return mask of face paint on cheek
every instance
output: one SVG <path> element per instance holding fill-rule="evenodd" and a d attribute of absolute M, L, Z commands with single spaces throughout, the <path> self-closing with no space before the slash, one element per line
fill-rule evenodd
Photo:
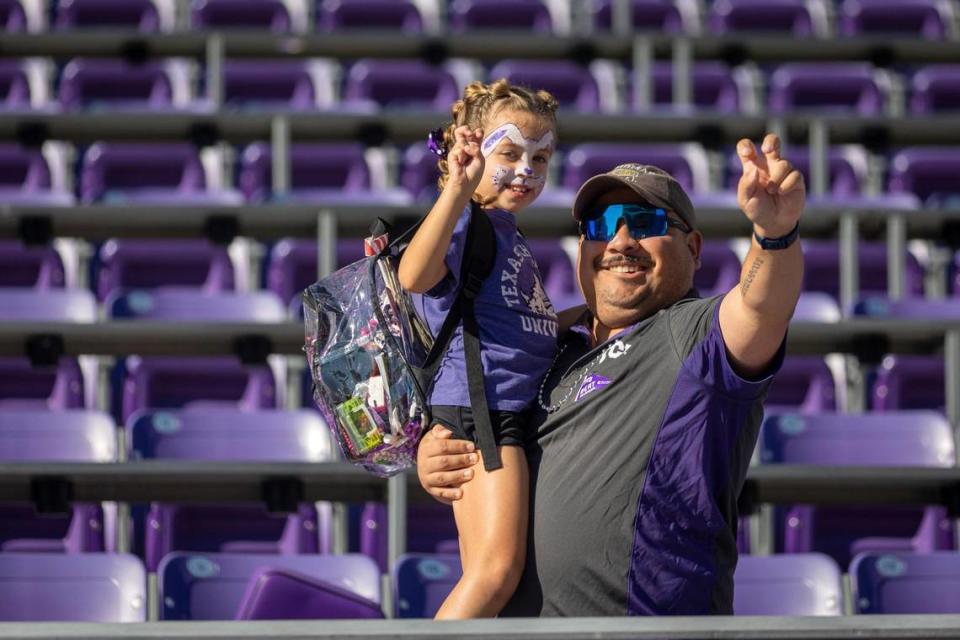
<path fill-rule="evenodd" d="M 511 169 L 503 166 L 498 166 L 491 177 L 493 185 L 498 189 L 506 188 L 506 186 L 513 182 L 513 173 Z"/>

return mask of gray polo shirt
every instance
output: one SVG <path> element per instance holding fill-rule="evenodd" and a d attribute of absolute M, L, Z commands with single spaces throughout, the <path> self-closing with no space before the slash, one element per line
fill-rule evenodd
<path fill-rule="evenodd" d="M 549 412 L 534 404 L 535 439 L 528 450 L 531 472 L 531 529 L 527 563 L 521 583 L 502 616 L 692 615 L 732 612 L 732 579 L 736 561 L 737 502 L 762 420 L 762 402 L 771 378 L 782 362 L 783 346 L 763 379 L 749 381 L 737 375 L 729 364 L 718 320 L 720 297 L 705 300 L 691 296 L 656 314 L 592 349 L 585 327 L 574 328 L 561 342 L 563 349 L 545 383 L 543 398 Z"/>

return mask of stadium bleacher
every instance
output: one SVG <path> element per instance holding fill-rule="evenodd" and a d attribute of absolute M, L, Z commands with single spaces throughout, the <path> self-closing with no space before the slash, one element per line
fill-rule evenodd
<path fill-rule="evenodd" d="M 779 615 L 774 622 L 686 622 L 690 637 L 735 637 L 752 629 L 856 637 L 959 627 L 960 606 L 960 128 L 960 0 L 0 0 L 0 520 L 0 638 L 23 631 L 3 623 L 235 620 L 253 634 L 259 619 L 430 618 L 460 573 L 451 510 L 423 499 L 412 477 L 382 481 L 337 462 L 304 373 L 298 293 L 319 276 L 362 257 L 360 238 L 377 215 L 405 224 L 424 212 L 437 191 L 435 158 L 422 143 L 427 131 L 444 123 L 465 82 L 501 78 L 552 91 L 561 102 L 560 144 L 542 200 L 520 220 L 556 307 L 579 304 L 569 206 L 581 182 L 626 160 L 657 164 L 677 177 L 694 198 L 707 239 L 696 284 L 703 294 L 721 293 L 738 283 L 747 229 L 735 203 L 737 139 L 772 130 L 784 135 L 786 156 L 804 173 L 811 193 L 804 220 L 805 288 L 789 339 L 790 354 L 770 393 L 762 436 L 744 495 L 735 616 Z M 670 626 L 580 626 L 519 626 L 521 633 L 563 638 L 624 631 L 656 637 Z M 837 626 L 808 627 L 794 616 L 836 616 Z M 928 615 L 918 621 L 873 621 L 876 613 Z M 465 625 L 463 636 L 515 629 Z M 91 636 L 124 637 L 115 627 L 91 627 Z"/>

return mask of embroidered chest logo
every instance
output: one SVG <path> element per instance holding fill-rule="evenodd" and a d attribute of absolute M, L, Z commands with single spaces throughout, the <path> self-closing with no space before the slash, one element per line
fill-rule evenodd
<path fill-rule="evenodd" d="M 576 395 L 575 402 L 579 402 L 584 397 L 609 385 L 611 382 L 608 378 L 595 374 L 591 374 L 584 379 Z"/>
<path fill-rule="evenodd" d="M 594 392 L 603 389 L 611 384 L 611 380 L 604 376 L 595 373 L 586 376 L 580 386 L 574 401 L 578 403 L 581 399 Z M 596 360 L 596 364 L 600 364 L 608 359 L 617 359 L 626 354 L 631 346 L 618 339 L 611 343 L 600 355 Z"/>

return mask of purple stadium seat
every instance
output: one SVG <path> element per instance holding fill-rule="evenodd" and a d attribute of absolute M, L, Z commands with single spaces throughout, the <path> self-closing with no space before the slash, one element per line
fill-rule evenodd
<path fill-rule="evenodd" d="M 125 421 L 135 410 L 151 408 L 175 408 L 190 406 L 238 407 L 242 409 L 273 408 L 277 403 L 275 377 L 268 365 L 243 365 L 235 358 L 129 357 L 126 364 L 126 378 L 123 383 L 121 416 Z M 278 298 L 270 292 L 208 294 L 195 290 L 168 288 L 161 288 L 151 291 L 114 291 L 104 304 L 112 318 L 138 319 L 161 321 L 226 322 L 232 321 L 277 323 L 286 319 L 286 310 Z"/>
<path fill-rule="evenodd" d="M 502 60 L 490 69 L 488 76 L 491 80 L 505 78 L 512 83 L 536 89 L 546 89 L 558 100 L 562 108 L 594 113 L 607 103 L 607 97 L 601 96 L 598 84 L 589 68 L 570 61 L 550 60 L 512 60 Z M 512 21 L 516 17 L 512 10 L 500 14 Z M 515 0 L 509 0 L 512 6 Z"/>
<path fill-rule="evenodd" d="M 857 556 L 850 565 L 852 596 L 855 612 L 861 614 L 960 614 L 960 553 L 952 552 L 918 554 L 902 553 L 868 553 Z"/>
<path fill-rule="evenodd" d="M 79 192 L 81 201 L 86 204 L 98 202 L 173 204 L 238 204 L 240 195 L 231 191 L 210 189 L 200 155 L 194 146 L 184 143 L 143 144 L 131 143 L 96 143 L 88 148 L 81 163 Z"/>
<path fill-rule="evenodd" d="M 83 410 L 49 411 L 42 409 L 5 409 L 0 410 L 0 461 L 35 461 L 110 462 L 116 460 L 116 428 L 112 419 L 104 413 Z"/>
<path fill-rule="evenodd" d="M 838 298 L 840 286 L 839 261 L 839 244 L 834 241 L 804 240 L 803 247 L 805 262 L 803 291 L 819 291 Z M 858 255 L 860 292 L 862 296 L 887 295 L 887 249 L 885 243 L 869 242 L 860 242 Z M 923 295 L 923 270 L 917 259 L 910 253 L 906 254 L 906 273 L 905 292 L 909 295 Z"/>
<path fill-rule="evenodd" d="M 363 202 L 375 206 L 379 204 L 407 204 L 410 199 L 405 190 L 386 188 L 383 172 L 375 174 L 367 160 L 363 145 L 351 143 L 313 144 L 292 144 L 290 163 L 290 190 L 283 200 L 312 201 L 327 203 L 347 202 L 354 204 Z M 250 144 L 243 152 L 238 182 L 239 188 L 249 202 L 263 202 L 273 198 L 271 181 L 272 169 L 272 157 L 269 145 L 262 143 Z"/>
<path fill-rule="evenodd" d="M 160 618 L 164 620 L 229 620 L 235 618 L 251 579 L 259 569 L 270 568 L 293 571 L 325 582 L 375 603 L 381 602 L 380 572 L 375 564 L 368 558 L 356 554 L 340 555 L 252 555 L 229 553 L 200 555 L 176 552 L 164 558 L 157 571 L 160 595 Z"/>
<path fill-rule="evenodd" d="M 868 63 L 790 63 L 776 67 L 769 79 L 770 87 L 768 108 L 772 113 L 782 114 L 805 110 L 847 113 L 851 112 L 863 116 L 877 116 L 883 114 L 888 88 L 875 68 Z"/>
<path fill-rule="evenodd" d="M 232 290 L 234 286 L 234 268 L 225 246 L 212 244 L 205 240 L 194 239 L 176 240 L 125 240 L 108 240 L 101 247 L 99 253 L 99 268 L 96 275 L 96 289 L 98 298 L 102 301 L 113 291 L 119 289 L 151 289 L 164 286 L 195 287 L 205 292 L 218 292 Z"/>
<path fill-rule="evenodd" d="M 880 298 L 869 298 L 862 301 L 856 306 L 855 313 L 859 315 L 880 318 L 898 318 L 960 320 L 960 300 L 954 299 L 928 299 L 917 297 L 911 299 L 891 300 Z"/>
<path fill-rule="evenodd" d="M 51 246 L 28 246 L 14 240 L 0 240 L 0 287 L 26 287 L 37 289 L 62 288 L 65 283 L 64 265 L 59 253 Z"/>
<path fill-rule="evenodd" d="M 701 253 L 701 268 L 694 273 L 694 285 L 703 297 L 707 297 L 727 292 L 739 282 L 741 271 L 741 263 L 735 252 L 730 248 L 729 244 L 723 241 L 705 241 L 702 246 Z"/>
<path fill-rule="evenodd" d="M 440 175 L 438 165 L 438 157 L 428 150 L 424 143 L 414 143 L 403 153 L 403 167 L 400 178 L 400 185 L 411 194 L 415 201 L 419 202 L 436 200 L 438 192 L 438 179 Z"/>
<path fill-rule="evenodd" d="M 271 250 L 267 268 L 266 287 L 273 292 L 283 301 L 299 300 L 299 294 L 309 285 L 317 280 L 317 245 L 314 240 L 284 239 L 276 243 Z M 359 238 L 340 238 L 337 244 L 336 268 L 340 268 L 363 258 L 363 240 Z"/>
<path fill-rule="evenodd" d="M 31 89 L 27 73 L 20 61 L 16 60 L 1 60 L 0 65 L 0 111 L 22 111 L 29 110 L 31 106 Z"/>
<path fill-rule="evenodd" d="M 22 147 L 16 144 L 0 143 L 0 201 L 9 204 L 29 204 L 59 206 L 68 206 L 74 203 L 74 197 L 59 185 L 55 184 L 52 168 L 40 149 Z"/>
<path fill-rule="evenodd" d="M 663 144 L 586 143 L 571 148 L 567 154 L 562 185 L 571 191 L 569 202 L 573 202 L 573 194 L 588 178 L 611 170 L 619 164 L 630 162 L 649 164 L 662 168 L 673 176 L 688 192 L 705 191 L 709 189 L 707 156 L 702 146 L 697 143 Z"/>
<path fill-rule="evenodd" d="M 522 30 L 546 33 L 553 31 L 553 21 L 548 7 L 540 0 L 453 0 L 450 4 L 448 17 L 450 30 L 455 33 L 477 30 L 495 30 L 499 31 Z"/>
<path fill-rule="evenodd" d="M 244 410 L 269 409 L 277 406 L 276 382 L 271 369 L 265 365 L 242 365 L 237 359 L 229 357 L 214 358 L 138 357 L 131 356 L 126 361 L 126 375 L 122 389 L 122 416 L 125 420 L 137 410 L 149 408 L 202 408 L 230 407 Z"/>
<path fill-rule="evenodd" d="M 192 25 L 194 29 L 205 30 L 228 29 L 268 29 L 274 32 L 287 32 L 293 29 L 293 18 L 283 0 L 259 0 L 253 3 L 246 0 L 193 0 L 192 15 Z"/>
<path fill-rule="evenodd" d="M 37 291 L 30 288 L 18 287 L 16 288 L 0 288 L 0 321 L 21 322 L 67 322 L 90 323 L 95 322 L 97 318 L 96 303 L 90 291 L 70 289 L 49 289 L 45 291 Z"/>
<path fill-rule="evenodd" d="M 960 149 L 949 147 L 915 147 L 902 149 L 892 157 L 890 162 L 888 190 L 893 193 L 913 193 L 928 205 L 940 205 L 960 199 L 960 185 L 955 178 L 960 170 Z"/>
<path fill-rule="evenodd" d="M 138 412 L 129 418 L 127 424 L 132 459 L 150 459 L 317 462 L 332 459 L 331 441 L 326 426 L 316 413 L 311 411 L 288 412 L 270 411 L 246 412 L 222 409 L 189 409 L 178 412 L 154 411 Z M 145 557 L 148 568 L 155 569 L 166 554 L 175 550 L 289 555 L 320 552 L 317 509 L 310 503 L 301 503 L 297 512 L 289 515 L 268 513 L 263 505 L 206 505 L 153 503 L 147 518 Z"/>
<path fill-rule="evenodd" d="M 111 462 L 116 460 L 116 428 L 112 419 L 104 413 L 80 410 L 64 411 L 50 411 L 46 409 L 8 408 L 0 408 L 0 462 Z M 31 504 L 0 503 L 0 552 L 37 552 L 72 553 L 104 551 L 103 514 L 101 507 L 96 504 L 75 503 L 68 514 L 37 514 Z"/>
<path fill-rule="evenodd" d="M 378 619 L 385 618 L 380 604 L 366 599 L 347 589 L 336 586 L 326 581 L 288 569 L 270 568 L 260 568 L 251 577 L 235 618 L 241 620 Z"/>
<path fill-rule="evenodd" d="M 740 555 L 734 575 L 734 615 L 815 616 L 838 616 L 843 614 L 843 601 L 840 569 L 832 559 L 820 553 L 795 554 L 766 556 Z"/>
<path fill-rule="evenodd" d="M 134 28 L 141 32 L 154 33 L 161 30 L 161 17 L 155 3 L 150 0 L 126 0 L 119 2 L 112 0 L 60 0 L 57 6 L 53 24 L 54 29 L 101 28 Z"/>
<path fill-rule="evenodd" d="M 51 366 L 33 366 L 26 358 L 0 358 L 0 408 L 41 408 L 51 410 L 79 409 L 84 407 L 84 382 L 82 372 L 76 358 L 62 357 L 57 365 Z"/>
<path fill-rule="evenodd" d="M 842 315 L 836 299 L 831 295 L 819 292 L 801 292 L 793 317 L 794 321 L 827 322 L 836 322 L 840 320 Z"/>
<path fill-rule="evenodd" d="M 63 70 L 59 87 L 59 100 L 64 109 L 72 110 L 89 109 L 132 109 L 167 110 L 187 102 L 189 81 L 186 66 L 173 61 L 133 64 L 120 60 L 75 59 L 67 63 Z"/>
<path fill-rule="evenodd" d="M 331 441 L 328 429 L 317 412 L 268 410 L 240 411 L 233 409 L 193 408 L 180 411 L 139 411 L 128 420 L 127 428 L 131 459 L 191 459 L 202 460 L 323 462 L 332 459 Z"/>
<path fill-rule="evenodd" d="M 327 62 L 318 60 L 299 61 L 281 60 L 233 60 L 224 65 L 224 105 L 231 108 L 246 109 L 280 109 L 300 111 L 328 107 L 333 104 L 333 88 L 330 66 Z"/>
<path fill-rule="evenodd" d="M 633 29 L 637 31 L 655 31 L 661 33 L 680 35 L 689 30 L 685 25 L 685 15 L 678 6 L 679 3 L 674 0 L 632 0 L 631 5 Z M 592 8 L 595 26 L 603 30 L 608 30 L 612 29 L 613 0 L 595 0 Z"/>
<path fill-rule="evenodd" d="M 808 2 L 804 0 L 717 0 L 711 5 L 707 21 L 710 31 L 716 34 L 724 34 L 750 32 L 768 32 L 788 34 L 797 38 L 809 38 L 816 34 L 818 30 Z"/>
<path fill-rule="evenodd" d="M 916 71 L 911 78 L 909 105 L 910 111 L 915 114 L 925 114 L 946 111 L 955 111 L 960 110 L 960 64 L 949 65 L 945 64 L 925 66 Z"/>
<path fill-rule="evenodd" d="M 954 461 L 954 444 L 951 427 L 941 413 L 927 411 L 859 415 L 825 414 L 814 416 L 782 415 L 765 418 L 761 434 L 760 458 L 763 464 L 910 466 L 951 467 Z M 826 553 L 844 567 L 856 553 L 873 550 L 926 551 L 952 548 L 954 531 L 945 511 L 939 507 L 916 508 L 818 507 L 797 504 L 787 512 L 784 519 L 784 550 L 789 553 L 816 551 Z"/>
<path fill-rule="evenodd" d="M 886 356 L 878 369 L 871 395 L 871 406 L 874 411 L 887 411 L 901 409 L 931 409 L 945 411 L 944 365 L 942 358 L 921 356 Z"/>
<path fill-rule="evenodd" d="M 827 192 L 830 196 L 840 198 L 854 198 L 862 194 L 866 185 L 868 169 L 868 158 L 866 150 L 858 145 L 831 146 L 827 158 L 827 167 L 828 177 Z M 784 156 L 803 174 L 807 187 L 811 184 L 809 148 L 791 145 Z M 735 191 L 742 173 L 742 163 L 736 153 L 732 152 L 728 157 L 727 168 L 727 188 Z"/>
<path fill-rule="evenodd" d="M 781 369 L 776 375 L 768 393 L 764 406 L 766 415 L 789 412 L 793 413 L 814 414 L 837 410 L 836 395 L 836 384 L 832 373 L 823 358 L 812 356 L 788 356 Z"/>
<path fill-rule="evenodd" d="M 416 504 L 412 503 L 408 505 L 407 524 L 407 551 L 414 553 L 427 553 L 431 554 L 458 549 L 458 537 L 452 509 L 448 506 L 437 503 Z M 387 510 L 383 503 L 366 503 L 360 517 L 360 552 L 374 559 L 385 574 L 390 570 L 387 564 Z"/>
<path fill-rule="evenodd" d="M 0 0 L 0 25 L 5 33 L 27 32 L 28 28 L 28 21 L 26 12 L 23 6 L 19 0 Z"/>
<path fill-rule="evenodd" d="M 945 410 L 944 362 L 941 357 L 933 357 L 897 355 L 885 357 L 878 369 L 871 400 L 873 409 L 877 411 L 887 411 L 899 409 L 924 409 Z M 859 302 L 855 309 L 856 315 L 876 318 L 929 319 L 955 320 L 960 317 L 960 299 L 931 300 L 916 298 L 893 301 L 881 298 L 871 298 Z"/>
<path fill-rule="evenodd" d="M 373 103 L 380 107 L 429 109 L 448 112 L 451 104 L 460 98 L 461 91 L 455 76 L 444 67 L 417 60 L 387 60 L 363 59 L 352 64 L 347 74 L 343 97 L 346 103 L 357 101 Z"/>
<path fill-rule="evenodd" d="M 151 291 L 141 290 L 116 290 L 108 297 L 105 304 L 109 315 L 113 318 L 155 320 L 160 321 L 229 322 L 277 323 L 285 320 L 284 306 L 271 292 L 206 292 L 190 288 L 162 287 Z"/>
<path fill-rule="evenodd" d="M 0 622 L 145 622 L 147 612 L 146 574 L 140 561 L 132 555 L 95 553 L 70 555 L 56 554 L 0 554 Z"/>
<path fill-rule="evenodd" d="M 0 406 L 9 407 L 64 409 L 84 407 L 84 388 L 82 374 L 76 359 L 63 357 L 56 366 L 33 366 L 24 358 L 0 358 Z M 82 290 L 50 289 L 39 291 L 27 288 L 0 288 L 0 321 L 21 322 L 68 322 L 91 323 L 97 318 L 96 302 L 90 292 Z"/>
<path fill-rule="evenodd" d="M 695 62 L 692 67 L 691 74 L 692 88 L 691 103 L 694 108 L 716 111 L 723 113 L 735 113 L 746 108 L 752 103 L 746 99 L 752 90 L 753 82 L 746 71 L 741 68 L 733 69 L 721 62 Z M 653 105 L 658 109 L 673 109 L 673 73 L 672 64 L 668 62 L 654 62 L 652 72 Z M 633 73 L 627 73 L 627 101 L 634 109 L 638 108 L 633 91 Z"/>
<path fill-rule="evenodd" d="M 392 570 L 394 596 L 395 618 L 432 618 L 436 613 L 462 574 L 461 562 L 458 554 L 408 554 L 400 557 Z"/>
<path fill-rule="evenodd" d="M 318 5 L 316 11 L 316 24 L 318 32 L 339 32 L 345 30 L 397 30 L 407 33 L 420 33 L 423 29 L 423 19 L 416 5 L 409 0 L 322 0 Z"/>
<path fill-rule="evenodd" d="M 878 35 L 898 35 L 920 37 L 929 40 L 939 40 L 945 38 L 949 29 L 948 24 L 952 17 L 941 12 L 941 8 L 947 4 L 933 0 L 846 0 L 840 4 L 838 33 L 843 36 Z"/>

